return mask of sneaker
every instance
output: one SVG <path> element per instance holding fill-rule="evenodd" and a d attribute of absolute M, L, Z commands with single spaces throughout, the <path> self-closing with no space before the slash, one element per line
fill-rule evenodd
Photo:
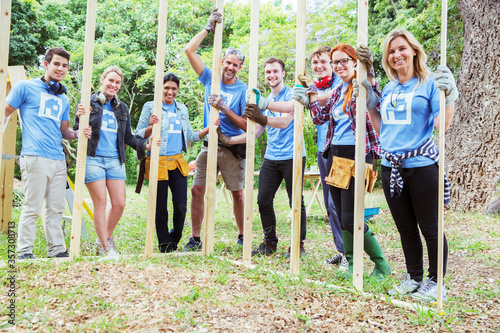
<path fill-rule="evenodd" d="M 47 256 L 50 258 L 68 258 L 69 256 L 69 254 L 66 249 L 65 251 L 64 251 L 52 256 Z"/>
<path fill-rule="evenodd" d="M 275 245 L 272 243 L 267 241 L 263 241 L 256 250 L 252 250 L 251 255 L 254 256 L 270 255 L 276 252 L 276 245 Z"/>
<path fill-rule="evenodd" d="M 183 250 L 183 252 L 196 251 L 201 251 L 202 247 L 202 243 L 200 240 L 199 242 L 197 241 L 192 237 L 191 236 L 188 242 L 185 246 Z"/>
<path fill-rule="evenodd" d="M 119 254 L 116 250 L 111 247 L 108 247 L 105 251 L 105 255 L 99 259 L 97 260 L 100 261 L 114 260 L 118 260 L 120 259 L 120 255 Z"/>
<path fill-rule="evenodd" d="M 407 295 L 415 293 L 418 290 L 422 283 L 416 281 L 412 279 L 411 278 L 409 273 L 406 273 L 403 279 L 399 284 L 394 286 L 394 288 L 387 291 L 387 294 L 391 296 L 402 295 Z"/>
<path fill-rule="evenodd" d="M 116 246 L 113 238 L 112 237 L 107 239 L 108 243 L 108 247 L 109 246 L 116 250 Z M 97 246 L 98 244 L 99 249 L 102 249 L 102 246 L 99 238 L 97 236 L 96 241 Z"/>
<path fill-rule="evenodd" d="M 306 253 L 303 245 L 301 242 L 300 247 L 300 254 L 301 258 L 304 254 L 304 256 L 308 254 Z M 289 246 L 288 251 L 285 255 L 285 258 L 289 259 L 291 257 L 290 253 L 291 249 Z"/>
<path fill-rule="evenodd" d="M 237 241 L 237 246 L 238 246 L 242 247 L 243 245 L 243 237 L 240 238 L 240 236 Z"/>
<path fill-rule="evenodd" d="M 325 260 L 325 263 L 329 265 L 336 265 L 340 264 L 343 256 L 339 253 L 337 253 L 332 257 L 328 259 Z"/>
<path fill-rule="evenodd" d="M 342 272 L 347 272 L 349 268 L 349 264 L 347 258 L 344 256 L 342 256 L 341 261 L 339 265 L 339 271 Z"/>
<path fill-rule="evenodd" d="M 411 297 L 421 301 L 428 302 L 433 302 L 437 300 L 437 296 L 438 288 L 437 282 L 436 282 L 431 279 L 427 278 L 426 280 L 422 282 L 419 288 L 416 292 L 411 295 Z M 442 293 L 442 301 L 446 301 L 447 299 L 445 286 L 443 284 Z"/>
<path fill-rule="evenodd" d="M 18 260 L 35 259 L 35 256 L 31 253 L 25 253 L 23 254 L 22 254 L 18 256 Z"/>

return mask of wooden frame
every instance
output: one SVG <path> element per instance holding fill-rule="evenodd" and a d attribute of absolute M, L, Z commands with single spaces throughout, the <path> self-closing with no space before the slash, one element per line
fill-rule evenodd
<path fill-rule="evenodd" d="M 159 151 L 160 147 L 156 144 L 156 140 L 161 136 L 161 123 L 162 107 L 163 85 L 163 80 L 165 64 L 165 54 L 166 36 L 168 9 L 168 0 L 159 0 L 159 9 L 158 28 L 156 65 L 155 82 L 154 105 L 154 114 L 159 118 L 159 123 L 153 125 L 151 145 L 151 156 L 149 174 L 149 180 L 148 201 L 145 252 L 145 258 L 151 257 L 153 251 L 153 245 L 156 210 L 156 204 L 158 180 Z"/>
<path fill-rule="evenodd" d="M 79 122 L 76 172 L 75 179 L 75 186 L 73 210 L 70 247 L 70 259 L 72 260 L 80 256 L 80 250 L 81 224 L 83 209 L 83 198 L 85 171 L 86 166 L 87 148 L 88 139 L 84 135 L 83 130 L 89 126 L 90 105 L 94 47 L 96 15 L 97 0 L 87 0 L 86 30 L 83 67 L 81 99 L 83 106 L 87 111 L 86 114 L 80 117 Z"/>
<path fill-rule="evenodd" d="M 359 95 L 357 99 L 356 120 L 355 162 L 355 180 L 354 222 L 353 253 L 353 286 L 358 290 L 363 291 L 363 262 L 364 240 L 364 215 L 365 181 L 365 173 L 366 125 L 366 90 L 361 83 L 367 78 L 367 67 L 358 60 L 357 80 L 360 84 Z M 358 44 L 367 44 L 368 38 L 367 34 L 368 30 L 368 2 L 364 0 L 358 0 Z"/>

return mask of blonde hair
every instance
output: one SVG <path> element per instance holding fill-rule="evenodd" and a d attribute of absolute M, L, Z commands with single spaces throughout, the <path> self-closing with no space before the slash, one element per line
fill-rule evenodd
<path fill-rule="evenodd" d="M 382 65 L 388 77 L 391 81 L 395 81 L 398 77 L 397 76 L 397 71 L 392 68 L 389 63 L 388 56 L 389 49 L 389 45 L 392 41 L 398 37 L 402 37 L 406 39 L 411 48 L 416 52 L 413 62 L 414 70 L 419 84 L 426 81 L 430 75 L 430 71 L 427 65 L 427 56 L 422 46 L 410 32 L 404 29 L 394 29 L 387 35 L 384 42 L 383 49 Z"/>
<path fill-rule="evenodd" d="M 120 76 L 122 83 L 124 78 L 122 70 L 117 66 L 115 65 L 113 65 L 104 70 L 104 71 L 101 76 L 101 78 L 106 78 L 106 77 L 109 73 L 113 72 Z"/>

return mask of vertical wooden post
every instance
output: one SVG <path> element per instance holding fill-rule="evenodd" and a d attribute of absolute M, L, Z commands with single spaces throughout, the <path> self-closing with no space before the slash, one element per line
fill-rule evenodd
<path fill-rule="evenodd" d="M 216 195 L 217 162 L 218 140 L 215 123 L 219 115 L 219 110 L 211 106 L 210 108 L 209 127 L 209 137 L 207 163 L 205 200 L 204 215 L 203 239 L 202 254 L 207 255 L 213 251 L 214 245 L 214 229 L 215 217 Z M 214 36 L 212 74 L 211 91 L 212 94 L 220 94 L 221 76 L 222 36 L 223 22 L 216 24 Z M 216 5 L 219 13 L 223 14 L 224 0 L 217 0 Z"/>
<path fill-rule="evenodd" d="M 356 120 L 356 138 L 355 145 L 356 149 L 355 156 L 355 191 L 354 214 L 353 260 L 353 286 L 358 290 L 363 291 L 363 261 L 364 239 L 364 214 L 365 174 L 365 154 L 366 144 L 365 140 L 366 130 L 366 90 L 361 83 L 367 78 L 367 68 L 358 60 L 357 80 L 360 84 L 359 95 L 357 99 Z M 368 25 L 368 2 L 365 0 L 358 0 L 358 44 L 367 44 L 368 39 L 367 35 Z"/>
<path fill-rule="evenodd" d="M 159 148 L 155 141 L 161 136 L 161 125 L 163 86 L 163 80 L 165 64 L 165 53 L 168 7 L 168 0 L 159 0 L 158 32 L 157 41 L 156 71 L 155 78 L 154 113 L 159 118 L 159 123 L 153 125 L 152 135 L 150 163 L 149 178 L 148 204 L 145 253 L 145 257 L 151 256 L 153 252 L 153 245 L 154 231 L 156 212 L 156 204 L 158 181 Z"/>
<path fill-rule="evenodd" d="M 244 232 L 243 255 L 243 261 L 244 265 L 251 265 L 252 228 L 253 202 L 254 168 L 255 144 L 255 122 L 247 118 L 247 143 L 246 158 L 245 181 L 245 195 L 244 218 Z M 258 54 L 259 12 L 260 0 L 252 0 L 251 7 L 250 44 L 249 69 L 249 89 L 257 88 L 258 78 Z M 249 103 L 256 103 L 256 97 L 253 93 Z"/>
<path fill-rule="evenodd" d="M 303 131 L 303 120 L 304 106 L 299 102 L 295 100 L 294 119 L 294 142 L 293 165 L 293 171 L 292 220 L 291 234 L 292 234 L 290 254 L 290 270 L 292 274 L 299 274 L 300 245 L 301 213 L 301 203 L 303 183 L 302 182 L 302 171 Z M 306 20 L 306 0 L 297 0 L 296 46 L 296 75 L 305 73 L 305 42 Z M 295 84 L 299 85 L 301 84 L 296 77 Z"/>
<path fill-rule="evenodd" d="M 438 286 L 437 307 L 438 311 L 441 311 L 443 306 L 443 299 L 442 295 L 443 287 L 443 257 L 444 251 L 443 247 L 444 239 L 444 185 L 445 163 L 445 107 L 445 92 L 441 89 L 440 94 L 439 132 L 439 171 L 438 204 L 438 268 L 437 266 L 438 275 L 437 280 Z M 446 66 L 446 60 L 447 26 L 447 0 L 442 0 L 441 31 L 441 51 L 440 65 Z"/>
<path fill-rule="evenodd" d="M 0 53 L 0 108 L 1 112 L 0 121 L 0 127 L 1 131 L 0 140 L 0 170 L 3 169 L 3 160 L 1 157 L 3 152 L 4 134 L 5 105 L 7 88 L 7 79 L 8 71 L 7 71 L 9 55 L 10 35 L 11 13 L 11 0 L 2 0 L 0 7 L 1 20 L 0 23 L 0 50 L 3 50 Z M 4 224 L 2 220 L 2 230 L 7 230 L 8 221 Z M 0 215 L 3 215 L 3 211 Z"/>
<path fill-rule="evenodd" d="M 83 74 L 81 96 L 81 101 L 87 113 L 79 118 L 79 125 L 77 155 L 77 162 L 75 180 L 75 186 L 70 247 L 70 260 L 77 258 L 80 254 L 81 223 L 83 210 L 83 196 L 88 140 L 83 133 L 83 129 L 89 127 L 89 121 L 93 62 L 94 44 L 97 0 L 87 0 L 86 29 L 84 53 Z"/>

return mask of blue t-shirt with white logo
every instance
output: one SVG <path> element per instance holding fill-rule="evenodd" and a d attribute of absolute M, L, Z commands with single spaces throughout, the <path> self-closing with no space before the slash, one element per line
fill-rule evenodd
<path fill-rule="evenodd" d="M 19 109 L 23 127 L 22 136 L 22 146 L 21 155 L 31 155 L 38 156 L 54 160 L 65 160 L 65 155 L 63 152 L 62 144 L 61 121 L 69 121 L 69 109 L 70 103 L 68 98 L 65 94 L 55 95 L 41 79 L 22 80 L 13 87 L 6 98 L 6 102 L 15 109 Z"/>
<path fill-rule="evenodd" d="M 322 154 L 324 147 L 328 130 L 329 124 L 327 121 L 326 123 L 325 123 L 321 125 L 316 125 L 317 132 L 318 136 L 317 140 L 318 152 Z M 318 92 L 319 95 L 325 95 L 330 93 L 335 89 L 341 84 L 342 84 L 342 80 L 337 76 L 334 73 L 333 80 L 331 84 L 328 88 L 323 89 L 319 89 Z"/>
<path fill-rule="evenodd" d="M 293 159 L 293 153 L 294 147 L 293 143 L 294 131 L 294 120 L 292 120 L 290 124 L 284 129 L 267 126 L 267 141 L 266 152 L 264 158 L 271 160 L 284 160 Z M 271 94 L 267 98 L 268 101 L 278 102 L 289 101 L 291 100 L 291 96 L 292 88 L 284 87 L 280 93 L 275 97 Z M 282 117 L 284 114 L 267 110 L 262 113 L 268 117 Z M 305 145 L 303 144 L 302 156 L 306 156 Z"/>
<path fill-rule="evenodd" d="M 181 122 L 176 112 L 176 108 L 175 103 L 170 105 L 163 103 L 163 108 L 162 117 L 168 117 L 169 121 L 169 125 L 167 137 L 168 142 L 168 146 L 166 150 L 165 156 L 169 156 L 179 154 L 182 152 L 182 127 Z"/>
<path fill-rule="evenodd" d="M 397 81 L 392 81 L 385 86 L 382 93 L 382 100 L 379 112 L 381 116 L 381 127 L 380 138 L 381 148 L 388 152 L 402 153 L 414 150 L 421 146 L 425 141 L 432 137 L 434 125 L 434 119 L 439 115 L 440 105 L 440 90 L 435 86 L 433 77 L 431 77 L 419 85 L 416 77 L 402 84 Z M 429 158 L 422 155 L 402 160 L 402 167 L 407 168 L 421 167 L 430 165 L 435 163 Z M 389 162 L 385 158 L 381 160 L 384 166 L 390 167 Z"/>
<path fill-rule="evenodd" d="M 238 79 L 233 85 L 225 85 L 221 79 L 220 95 L 233 112 L 239 116 L 242 116 L 246 105 L 245 96 L 248 86 L 240 80 Z M 211 93 L 212 70 L 206 66 L 205 66 L 204 70 L 198 80 L 203 83 L 205 88 L 204 107 L 204 128 L 209 126 L 210 105 L 208 103 L 208 99 Z M 238 135 L 243 133 L 243 131 L 229 119 L 225 114 L 219 113 L 221 120 L 221 126 L 222 133 L 230 137 Z"/>
<path fill-rule="evenodd" d="M 100 137 L 99 142 L 97 146 L 96 152 L 96 156 L 115 157 L 119 156 L 117 144 L 117 136 L 118 126 L 116 118 L 113 109 L 109 101 L 103 106 L 102 123 L 101 121 Z"/>
<path fill-rule="evenodd" d="M 331 142 L 332 145 L 355 145 L 355 139 L 354 135 L 348 115 L 343 111 L 344 95 L 347 89 L 349 83 L 344 83 L 342 86 L 342 96 L 333 107 L 333 118 L 335 122 L 335 128 L 334 135 Z"/>

